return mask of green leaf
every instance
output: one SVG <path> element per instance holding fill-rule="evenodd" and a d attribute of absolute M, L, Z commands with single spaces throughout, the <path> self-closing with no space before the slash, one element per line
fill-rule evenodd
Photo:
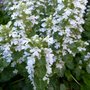
<path fill-rule="evenodd" d="M 4 90 L 1 88 L 0 86 L 0 90 Z"/>
<path fill-rule="evenodd" d="M 9 80 L 15 75 L 12 73 L 13 69 L 12 68 L 8 66 L 7 69 L 6 67 L 2 73 L 0 73 L 0 82 L 4 82 Z"/>
<path fill-rule="evenodd" d="M 76 66 L 76 68 L 74 70 L 76 77 L 79 78 L 81 73 L 81 68 L 80 70 L 79 66 Z"/>
<path fill-rule="evenodd" d="M 48 88 L 49 86 L 49 90 L 52 90 L 50 89 L 55 90 L 60 90 L 60 82 L 63 81 L 59 79 L 61 78 L 57 76 L 59 75 L 55 74 L 51 77 L 50 78 L 50 82 Z"/>
<path fill-rule="evenodd" d="M 72 73 L 68 70 L 66 70 L 65 73 L 65 77 L 69 80 L 71 80 L 72 79 L 71 74 Z"/>
<path fill-rule="evenodd" d="M 73 59 L 72 55 L 69 54 L 63 57 L 64 62 L 65 60 L 65 65 L 70 69 L 72 70 L 74 67 Z"/>
<path fill-rule="evenodd" d="M 87 71 L 90 75 L 90 67 L 89 64 L 86 68 Z"/>
<path fill-rule="evenodd" d="M 63 84 L 60 85 L 60 90 L 66 90 L 66 86 Z"/>
<path fill-rule="evenodd" d="M 85 84 L 89 86 L 90 84 L 90 74 L 85 73 L 87 74 L 83 75 L 83 77 L 82 77 Z"/>
<path fill-rule="evenodd" d="M 90 90 L 90 85 L 81 85 L 81 89 L 79 90 Z"/>
<path fill-rule="evenodd" d="M 0 68 L 4 68 L 3 69 L 9 65 L 8 61 L 7 63 L 6 60 L 2 59 L 0 59 L 0 60 Z"/>
<path fill-rule="evenodd" d="M 36 60 L 35 69 L 35 79 L 34 77 L 35 84 L 37 88 L 37 90 L 45 90 L 45 89 L 47 85 L 47 81 L 44 81 L 43 78 L 45 76 L 46 72 L 46 62 L 44 58 L 43 56 L 41 60 Z"/>

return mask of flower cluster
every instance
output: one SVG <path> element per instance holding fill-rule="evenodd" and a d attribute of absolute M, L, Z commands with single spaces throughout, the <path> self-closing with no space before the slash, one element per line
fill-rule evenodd
<path fill-rule="evenodd" d="M 37 75 L 33 73 L 35 73 L 36 63 L 40 62 L 40 61 L 45 59 L 45 65 L 46 70 L 44 75 L 42 78 L 43 80 L 47 80 L 49 84 L 49 76 L 53 73 L 52 71 L 52 67 L 55 62 L 56 64 L 56 68 L 62 69 L 64 65 L 64 62 L 63 57 L 69 54 L 73 56 L 74 57 L 75 56 L 77 52 L 81 52 L 86 50 L 85 48 L 88 43 L 81 40 L 81 34 L 83 31 L 82 25 L 84 22 L 83 17 L 84 11 L 86 7 L 85 6 L 87 2 L 87 0 L 54 0 L 56 1 L 50 0 L 45 0 L 47 1 L 41 0 L 8 0 L 3 3 L 7 5 L 5 9 L 8 10 L 9 10 L 9 14 L 11 15 L 11 21 L 10 21 L 5 25 L 0 25 L 0 50 L 2 51 L 1 55 L 3 58 L 4 59 L 11 64 L 11 67 L 15 67 L 17 63 L 22 64 L 22 62 L 24 62 L 28 65 L 26 65 L 26 69 L 29 75 L 30 80 L 31 80 L 34 87 L 34 90 L 36 90 L 37 87 L 35 86 L 34 75 Z"/>

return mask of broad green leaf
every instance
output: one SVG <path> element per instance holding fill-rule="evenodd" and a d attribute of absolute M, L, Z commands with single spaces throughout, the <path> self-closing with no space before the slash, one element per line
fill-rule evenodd
<path fill-rule="evenodd" d="M 65 85 L 63 84 L 60 85 L 60 90 L 67 90 Z"/>
<path fill-rule="evenodd" d="M 88 64 L 86 67 L 87 72 L 90 74 L 90 66 Z"/>

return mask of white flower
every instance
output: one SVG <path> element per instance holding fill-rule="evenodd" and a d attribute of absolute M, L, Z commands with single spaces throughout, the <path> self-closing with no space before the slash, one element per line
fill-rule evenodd
<path fill-rule="evenodd" d="M 63 68 L 64 64 L 63 60 L 62 62 L 61 60 L 60 62 L 56 64 L 56 68 L 61 69 Z"/>
<path fill-rule="evenodd" d="M 66 29 L 65 30 L 67 38 L 69 36 L 71 36 L 71 31 L 69 27 L 65 27 Z"/>
<path fill-rule="evenodd" d="M 9 62 L 10 63 L 12 59 L 12 51 L 10 49 L 11 45 L 8 43 L 6 44 L 1 47 L 0 48 L 3 52 L 2 53 L 2 57 L 7 61 L 5 62 Z"/>
<path fill-rule="evenodd" d="M 2 37 L 0 37 L 0 42 L 3 41 L 4 38 Z"/>
<path fill-rule="evenodd" d="M 64 31 L 63 30 L 58 33 L 60 36 L 64 35 Z"/>
<path fill-rule="evenodd" d="M 47 24 L 45 22 L 41 24 L 42 27 L 46 27 Z"/>
<path fill-rule="evenodd" d="M 27 57 L 27 61 L 28 59 L 27 64 L 30 68 L 31 67 L 35 64 L 35 58 L 33 57 Z"/>
<path fill-rule="evenodd" d="M 72 26 L 77 27 L 77 22 L 74 20 L 70 19 L 69 21 Z"/>
<path fill-rule="evenodd" d="M 31 14 L 32 12 L 31 13 L 31 8 L 30 8 L 23 10 L 25 13 L 26 14 Z M 32 7 L 32 9 L 33 9 L 33 8 Z"/>
<path fill-rule="evenodd" d="M 68 8 L 67 7 L 64 11 L 66 12 L 64 13 L 63 14 L 63 15 L 70 16 L 71 12 L 72 14 L 72 9 Z"/>
<path fill-rule="evenodd" d="M 85 55 L 84 60 L 87 61 L 90 57 L 90 53 L 89 52 Z"/>
<path fill-rule="evenodd" d="M 12 20 L 17 18 L 17 15 L 18 17 L 20 13 L 18 12 L 14 12 L 11 16 Z"/>
<path fill-rule="evenodd" d="M 10 32 L 9 37 L 11 37 L 12 35 L 13 38 L 18 37 L 18 32 L 16 31 L 12 31 L 14 32 Z"/>
<path fill-rule="evenodd" d="M 45 48 L 46 60 L 48 64 L 52 65 L 54 62 L 55 61 L 54 54 L 53 54 L 51 49 Z"/>
<path fill-rule="evenodd" d="M 18 72 L 18 70 L 16 69 L 12 72 L 15 74 L 19 73 Z"/>
<path fill-rule="evenodd" d="M 44 41 L 45 41 L 49 44 L 47 45 L 51 45 L 55 42 L 54 41 L 53 37 L 46 36 L 48 37 L 44 38 L 43 42 Z"/>
<path fill-rule="evenodd" d="M 46 56 L 46 70 L 47 68 L 46 74 L 43 79 L 43 80 L 47 80 L 47 84 L 49 82 L 49 78 L 48 77 L 52 72 L 52 68 L 51 67 L 55 61 L 54 54 L 53 54 L 51 49 L 49 48 L 45 48 L 44 51 L 46 55 L 45 58 Z M 46 77 L 48 78 L 45 78 Z"/>
<path fill-rule="evenodd" d="M 62 2 L 62 0 L 57 0 L 57 1 L 60 5 Z"/>
<path fill-rule="evenodd" d="M 51 65 L 46 64 L 47 74 L 51 74 L 52 72 L 52 70 Z"/>
<path fill-rule="evenodd" d="M 38 23 L 37 19 L 40 17 L 32 15 L 33 16 L 31 16 L 25 19 L 27 19 L 31 21 L 33 25 L 38 24 Z"/>
<path fill-rule="evenodd" d="M 38 48 L 32 48 L 34 49 L 30 49 L 30 53 L 31 52 L 33 57 L 36 57 L 34 56 L 38 57 L 39 60 L 40 58 L 40 54 L 41 50 Z"/>
<path fill-rule="evenodd" d="M 32 82 L 33 87 L 34 85 L 34 90 L 36 90 L 36 87 L 34 81 L 34 70 L 35 58 L 33 57 L 27 57 L 27 64 L 26 68 L 29 74 L 29 77 Z"/>
<path fill-rule="evenodd" d="M 55 43 L 55 46 L 53 46 L 57 49 L 60 48 L 60 43 Z"/>
<path fill-rule="evenodd" d="M 11 45 L 14 45 L 12 44 L 17 45 L 18 45 L 18 39 L 12 39 L 11 41 Z"/>
<path fill-rule="evenodd" d="M 28 38 L 22 38 L 18 40 L 19 43 L 23 45 L 24 44 L 28 44 L 29 40 Z"/>
<path fill-rule="evenodd" d="M 64 8 L 64 4 L 59 1 L 61 0 L 58 0 L 58 4 L 56 10 L 57 11 L 59 11 Z"/>
<path fill-rule="evenodd" d="M 40 28 L 41 33 L 42 32 L 45 32 L 46 30 L 46 28 Z"/>
<path fill-rule="evenodd" d="M 24 29 L 25 27 L 24 22 L 23 24 L 23 20 L 17 20 L 14 22 L 14 26 L 17 27 L 17 25 L 20 29 Z"/>
<path fill-rule="evenodd" d="M 80 51 L 86 51 L 86 48 L 82 47 L 81 47 L 76 48 Z"/>
<path fill-rule="evenodd" d="M 15 67 L 16 63 L 14 60 L 11 64 L 11 67 Z"/>

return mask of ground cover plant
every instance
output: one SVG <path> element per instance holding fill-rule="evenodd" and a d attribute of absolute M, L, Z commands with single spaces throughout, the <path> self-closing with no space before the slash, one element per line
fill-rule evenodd
<path fill-rule="evenodd" d="M 3 0 L 1 4 L 0 15 L 3 18 L 0 18 L 0 89 L 3 90 L 90 90 L 90 45 L 89 47 L 90 41 L 89 29 L 90 25 L 90 9 L 89 4 L 87 7 L 87 0 Z"/>

